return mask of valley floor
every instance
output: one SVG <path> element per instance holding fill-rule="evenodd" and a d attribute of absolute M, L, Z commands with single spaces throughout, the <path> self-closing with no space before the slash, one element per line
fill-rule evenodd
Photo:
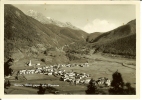
<path fill-rule="evenodd" d="M 112 80 L 112 74 L 117 70 L 121 73 L 123 78 L 124 82 L 130 82 L 132 87 L 136 87 L 136 60 L 134 59 L 129 59 L 125 58 L 108 56 L 100 54 L 96 54 L 92 55 L 82 55 L 82 57 L 85 57 L 89 62 L 89 67 L 78 67 L 80 66 L 74 67 L 66 67 L 60 68 L 70 72 L 72 70 L 76 72 L 83 73 L 83 72 L 91 75 L 91 78 L 95 79 L 95 80 L 101 77 L 105 77 L 111 80 Z M 85 94 L 85 90 L 87 89 L 87 85 L 79 85 L 71 84 L 68 82 L 64 82 L 59 80 L 60 77 L 49 76 L 45 75 L 40 75 L 36 74 L 34 75 L 30 75 L 24 77 L 30 77 L 29 80 L 17 80 L 11 81 L 11 84 L 14 85 L 15 83 L 20 84 L 32 83 L 37 84 L 47 84 L 60 85 L 55 87 L 58 91 L 60 91 L 60 94 Z M 10 94 L 37 94 L 38 89 L 36 89 L 29 87 L 22 87 L 12 86 L 8 88 L 10 89 L 5 89 L 5 93 Z M 100 88 L 100 92 L 101 91 L 105 92 L 102 94 L 108 94 L 108 87 L 104 87 L 106 88 Z M 52 94 L 47 91 L 46 90 L 46 94 Z"/>

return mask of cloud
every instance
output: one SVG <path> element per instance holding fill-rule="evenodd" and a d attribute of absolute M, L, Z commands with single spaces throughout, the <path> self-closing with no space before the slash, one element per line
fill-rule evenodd
<path fill-rule="evenodd" d="M 91 22 L 86 24 L 83 28 L 83 30 L 89 33 L 98 32 L 106 32 L 111 30 L 117 27 L 114 23 L 111 23 L 106 20 L 96 19 Z"/>

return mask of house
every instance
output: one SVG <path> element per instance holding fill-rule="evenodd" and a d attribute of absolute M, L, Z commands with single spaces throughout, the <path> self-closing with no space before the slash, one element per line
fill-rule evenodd
<path fill-rule="evenodd" d="M 68 76 L 70 77 L 75 76 L 75 73 L 69 73 Z"/>
<path fill-rule="evenodd" d="M 55 71 L 53 73 L 56 75 L 59 73 Z"/>
<path fill-rule="evenodd" d="M 108 78 L 102 77 L 100 79 L 99 77 L 97 81 L 96 81 L 98 85 L 105 85 L 110 86 L 111 83 L 110 80 L 106 79 Z"/>
<path fill-rule="evenodd" d="M 90 84 L 89 83 L 91 79 L 92 78 L 89 78 L 85 79 L 84 83 L 86 84 Z"/>
<path fill-rule="evenodd" d="M 79 84 L 80 80 L 81 79 L 76 79 L 75 82 L 75 84 Z"/>
<path fill-rule="evenodd" d="M 40 67 L 36 69 L 42 70 L 42 68 Z"/>
<path fill-rule="evenodd" d="M 72 79 L 71 82 L 74 83 L 75 83 L 75 79 Z"/>
<path fill-rule="evenodd" d="M 39 63 L 35 64 L 38 66 L 41 64 Z"/>
<path fill-rule="evenodd" d="M 105 83 L 107 85 L 105 86 L 110 86 L 111 84 L 111 82 L 108 78 Z"/>
<path fill-rule="evenodd" d="M 71 64 L 67 64 L 66 67 L 71 67 Z"/>
<path fill-rule="evenodd" d="M 67 81 L 69 79 L 63 78 L 63 81 Z"/>
<path fill-rule="evenodd" d="M 66 67 L 66 65 L 64 64 L 62 64 L 61 67 Z"/>
<path fill-rule="evenodd" d="M 29 74 L 28 70 L 27 72 L 26 70 L 26 74 Z"/>
<path fill-rule="evenodd" d="M 56 65 L 51 66 L 53 65 L 50 65 L 50 68 L 52 68 Z"/>
<path fill-rule="evenodd" d="M 46 66 L 46 69 L 50 67 Z"/>
<path fill-rule="evenodd" d="M 52 75 L 52 73 L 48 73 L 48 75 Z"/>
<path fill-rule="evenodd" d="M 80 82 L 82 85 L 85 81 L 86 80 L 80 80 Z"/>

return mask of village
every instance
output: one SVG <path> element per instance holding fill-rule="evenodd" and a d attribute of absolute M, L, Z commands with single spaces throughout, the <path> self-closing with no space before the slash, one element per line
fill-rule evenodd
<path fill-rule="evenodd" d="M 89 66 L 88 62 L 84 63 L 76 64 L 59 64 L 46 66 L 42 66 L 40 63 L 34 64 L 31 63 L 31 59 L 30 61 L 27 65 L 27 66 L 32 67 L 34 68 L 32 69 L 25 69 L 17 71 L 17 76 L 16 78 L 18 81 L 18 77 L 22 75 L 33 74 L 42 74 L 50 76 L 53 75 L 51 76 L 59 77 L 60 82 L 61 81 L 68 82 L 71 84 L 76 84 L 74 85 L 81 84 L 79 85 L 84 84 L 89 84 L 90 80 L 92 79 L 91 76 L 91 75 L 81 72 L 83 73 L 78 73 L 73 70 L 69 71 L 67 71 L 60 68 L 69 67 L 77 67 L 75 66 L 82 67 L 87 67 L 85 68 L 89 67 Z M 101 77 L 97 79 L 94 84 L 97 85 L 101 86 L 102 85 L 106 86 L 110 86 L 111 82 L 108 78 L 104 77 Z"/>

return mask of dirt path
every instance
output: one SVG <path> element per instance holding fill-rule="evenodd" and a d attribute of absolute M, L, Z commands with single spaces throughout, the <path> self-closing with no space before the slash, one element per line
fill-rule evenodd
<path fill-rule="evenodd" d="M 129 68 L 137 70 L 135 69 L 137 68 L 133 68 L 132 65 L 127 65 L 126 63 L 122 63 L 123 66 Z"/>

